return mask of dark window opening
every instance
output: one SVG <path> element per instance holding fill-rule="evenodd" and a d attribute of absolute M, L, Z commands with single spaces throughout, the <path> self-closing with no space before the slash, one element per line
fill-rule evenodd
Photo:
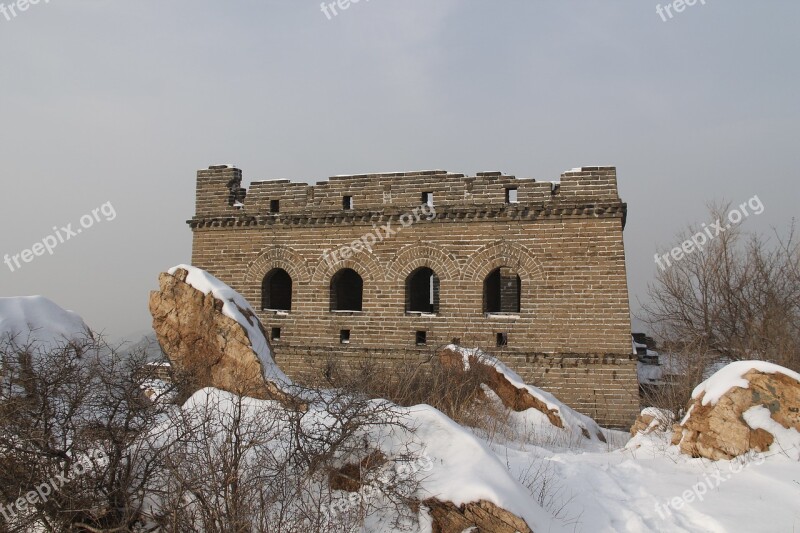
<path fill-rule="evenodd" d="M 498 347 L 503 347 L 508 345 L 508 334 L 506 333 L 497 333 L 496 336 L 496 343 Z"/>
<path fill-rule="evenodd" d="M 427 342 L 427 336 L 426 331 L 416 331 L 416 344 L 419 345 L 425 345 Z"/>
<path fill-rule="evenodd" d="M 518 203 L 518 188 L 507 188 L 505 191 L 505 203 Z"/>
<path fill-rule="evenodd" d="M 440 287 L 439 277 L 430 268 L 424 267 L 420 267 L 411 273 L 406 281 L 406 310 L 412 312 L 438 313 L 439 309 Z"/>
<path fill-rule="evenodd" d="M 360 275 L 352 269 L 346 268 L 339 271 L 332 277 L 330 287 L 330 309 L 333 311 L 362 311 L 363 281 Z"/>
<path fill-rule="evenodd" d="M 354 209 L 353 208 L 353 197 L 351 196 L 343 196 L 342 205 L 343 209 L 348 210 Z"/>
<path fill-rule="evenodd" d="M 278 200 L 270 200 L 270 212 L 273 213 L 279 213 L 280 209 L 280 201 Z"/>
<path fill-rule="evenodd" d="M 489 313 L 520 313 L 521 304 L 521 282 L 520 277 L 507 267 L 501 267 L 491 272 L 484 281 L 484 312 Z"/>
<path fill-rule="evenodd" d="M 423 192 L 422 195 L 421 199 L 423 204 L 429 206 L 433 206 L 433 192 Z"/>
<path fill-rule="evenodd" d="M 271 340 L 275 341 L 280 340 L 281 336 L 281 328 L 277 327 L 273 327 L 272 329 L 271 327 Z"/>
<path fill-rule="evenodd" d="M 343 344 L 348 344 L 350 341 L 350 330 L 340 330 L 340 343 Z"/>
<path fill-rule="evenodd" d="M 264 278 L 262 285 L 262 309 L 289 311 L 291 310 L 292 294 L 292 280 L 290 275 L 283 269 L 277 268 L 270 271 Z"/>

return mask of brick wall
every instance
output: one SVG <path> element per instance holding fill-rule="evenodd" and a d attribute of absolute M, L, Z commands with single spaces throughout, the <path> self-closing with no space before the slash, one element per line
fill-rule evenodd
<path fill-rule="evenodd" d="M 631 356 L 630 323 L 622 232 L 627 207 L 618 197 L 614 167 L 584 167 L 563 174 L 559 185 L 488 172 L 473 177 L 437 171 L 335 177 L 312 186 L 282 180 L 253 182 L 246 192 L 240 188 L 241 171 L 226 166 L 198 172 L 196 215 L 189 223 L 193 231 L 193 264 L 221 278 L 260 309 L 262 280 L 274 267 L 284 269 L 292 278 L 292 312 L 262 311 L 260 317 L 268 329 L 281 328 L 280 339 L 273 343 L 279 363 L 292 377 L 317 372 L 328 355 L 350 363 L 366 358 L 397 364 L 419 357 L 455 340 L 466 346 L 479 346 L 493 353 L 528 380 L 552 392 L 568 404 L 610 426 L 629 426 L 639 409 L 635 359 Z M 431 268 L 437 277 L 438 313 L 407 312 L 407 277 L 421 267 Z M 361 311 L 331 311 L 331 278 L 342 268 L 351 268 L 363 278 L 363 305 Z M 499 269 L 499 312 L 486 314 L 484 289 L 486 278 Z M 426 193 L 433 193 L 433 208 L 420 207 Z M 342 196 L 353 196 L 352 210 L 343 209 Z M 426 346 L 417 346 L 418 331 L 425 331 Z M 349 344 L 340 343 L 340 331 L 349 330 Z M 516 203 L 507 203 L 509 188 L 516 189 Z M 500 333 L 508 345 L 497 346 Z M 279 213 L 269 211 L 277 199 Z"/>

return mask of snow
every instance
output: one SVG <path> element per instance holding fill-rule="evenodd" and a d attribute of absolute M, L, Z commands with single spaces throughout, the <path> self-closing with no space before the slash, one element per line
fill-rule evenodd
<path fill-rule="evenodd" d="M 372 172 L 368 172 L 357 174 L 342 174 L 331 176 L 333 178 L 345 178 L 357 176 L 368 175 L 376 175 L 376 176 L 393 174 L 408 175 L 415 175 L 419 173 L 431 172 L 440 173 L 444 173 L 448 171 L 441 169 L 430 169 L 432 170 L 406 171 L 388 171 Z"/>
<path fill-rule="evenodd" d="M 76 313 L 63 309 L 51 300 L 42 296 L 29 296 L 27 297 L 0 297 L 0 333 L 4 338 L 8 335 L 15 337 L 14 341 L 17 346 L 24 346 L 29 343 L 35 343 L 37 348 L 44 351 L 66 345 L 72 342 L 80 342 L 92 336 L 90 330 L 81 317 Z"/>
<path fill-rule="evenodd" d="M 651 416 L 657 419 L 662 420 L 670 420 L 675 417 L 671 412 L 664 409 L 653 407 L 648 407 L 641 410 L 641 415 L 646 416 Z"/>
<path fill-rule="evenodd" d="M 143 380 L 140 386 L 146 397 L 157 402 L 172 402 L 177 396 L 177 391 L 172 389 L 172 385 L 160 379 L 154 378 Z"/>
<path fill-rule="evenodd" d="M 244 298 L 237 292 L 221 281 L 204 270 L 188 265 L 181 264 L 168 270 L 168 274 L 174 274 L 179 268 L 189 272 L 185 282 L 204 294 L 211 294 L 217 299 L 223 302 L 222 314 L 236 321 L 244 328 L 254 351 L 261 362 L 264 373 L 266 379 L 277 384 L 291 384 L 291 380 L 285 375 L 274 361 L 272 351 L 266 337 L 259 324 L 255 312 Z"/>
<path fill-rule="evenodd" d="M 435 497 L 442 501 L 449 501 L 458 506 L 466 503 L 486 500 L 523 518 L 534 531 L 561 531 L 559 524 L 539 506 L 532 502 L 525 488 L 513 476 L 506 466 L 487 444 L 434 408 L 426 404 L 402 409 L 414 428 L 413 435 L 396 436 L 389 442 L 378 437 L 379 442 L 383 441 L 382 448 L 386 455 L 397 455 L 404 443 L 412 439 L 424 444 L 424 451 L 431 459 L 433 467 L 421 480 L 417 496 L 423 499 Z"/>
<path fill-rule="evenodd" d="M 637 362 L 637 366 L 638 382 L 645 384 L 659 384 L 663 383 L 664 371 L 660 365 L 656 365 Z"/>
<path fill-rule="evenodd" d="M 692 393 L 692 398 L 697 399 L 703 394 L 702 405 L 715 405 L 724 394 L 734 387 L 749 388 L 749 383 L 743 376 L 752 370 L 770 374 L 780 373 L 790 377 L 800 382 L 800 374 L 775 364 L 763 361 L 737 361 L 726 366 L 719 370 L 708 379 L 697 386 Z"/>
<path fill-rule="evenodd" d="M 659 353 L 659 363 L 663 370 L 665 375 L 672 376 L 680 376 L 685 374 L 688 370 L 688 362 L 687 358 L 676 354 L 666 353 Z"/>
<path fill-rule="evenodd" d="M 711 462 L 682 455 L 668 443 L 670 436 L 669 432 L 637 437 L 636 445 L 612 451 L 590 452 L 552 453 L 544 449 L 496 450 L 499 455 L 508 452 L 511 471 L 522 472 L 532 462 L 545 471 L 552 490 L 557 496 L 554 507 L 564 506 L 561 512 L 575 523 L 575 531 L 579 533 L 658 532 L 732 532 L 765 533 L 797 531 L 800 524 L 800 486 L 795 481 L 800 477 L 800 464 L 780 455 L 741 460 Z M 711 484 L 702 500 L 684 501 L 683 494 L 709 479 Z M 680 508 L 664 506 L 677 498 Z"/>
<path fill-rule="evenodd" d="M 639 435 L 629 441 L 624 432 L 609 432 L 610 440 L 617 442 L 602 450 L 589 440 L 570 450 L 557 451 L 520 442 L 503 443 L 476 436 L 428 405 L 400 408 L 415 430 L 401 433 L 382 425 L 371 429 L 370 439 L 388 457 L 397 457 L 413 441 L 419 453 L 430 457 L 432 468 L 421 475 L 415 497 L 422 499 L 433 497 L 458 504 L 480 500 L 488 500 L 524 518 L 534 531 L 588 533 L 681 533 L 732 532 L 765 533 L 797 531 L 800 527 L 800 461 L 776 449 L 728 461 L 709 461 L 685 456 L 669 443 L 670 432 Z M 222 413 L 233 408 L 235 396 L 215 389 L 203 389 L 190 398 L 182 409 L 201 409 L 210 397 L 217 400 L 211 412 Z M 262 416 L 282 407 L 275 401 L 243 399 L 248 416 Z M 311 406 L 303 422 L 304 426 L 318 425 L 323 432 L 331 420 L 319 406 Z M 367 533 L 388 531 L 386 515 L 393 512 L 389 506 L 378 515 L 369 517 L 363 531 Z M 430 532 L 431 522 L 422 509 L 413 532 Z M 769 423 L 768 414 L 754 409 L 746 415 L 756 425 Z M 646 409 L 644 413 L 668 415 L 660 410 Z M 336 497 L 347 498 L 349 493 L 342 493 Z M 285 436 L 276 426 L 276 435 Z M 284 449 L 276 440 L 276 450 Z"/>
<path fill-rule="evenodd" d="M 796 461 L 800 461 L 800 432 L 792 428 L 786 428 L 772 418 L 769 409 L 762 405 L 755 405 L 743 413 L 742 417 L 749 426 L 754 429 L 762 429 L 772 434 L 775 439 L 769 450 L 772 453 L 783 453 Z"/>
<path fill-rule="evenodd" d="M 377 424 L 369 428 L 369 441 L 387 457 L 394 458 L 410 453 L 427 458 L 432 466 L 418 476 L 414 496 L 420 500 L 432 498 L 452 502 L 457 505 L 484 500 L 495 504 L 523 518 L 534 531 L 564 532 L 569 531 L 540 506 L 530 499 L 529 492 L 514 476 L 489 445 L 433 407 L 426 405 L 409 407 L 394 407 L 409 429 Z M 276 401 L 242 398 L 242 419 L 246 425 L 252 420 L 270 419 L 276 425 L 271 428 L 274 434 L 264 440 L 278 457 L 289 448 L 282 439 L 291 439 L 288 429 L 281 426 L 283 418 L 275 412 L 284 408 Z M 187 400 L 182 409 L 185 413 L 201 416 L 205 413 L 212 413 L 215 421 L 233 413 L 237 400 L 233 394 L 208 387 L 197 392 Z M 307 435 L 337 431 L 337 420 L 319 404 L 311 404 L 301 422 Z M 161 429 L 153 432 L 165 443 L 165 436 Z M 386 400 L 373 400 L 376 405 Z M 350 497 L 346 492 L 341 497 Z"/>

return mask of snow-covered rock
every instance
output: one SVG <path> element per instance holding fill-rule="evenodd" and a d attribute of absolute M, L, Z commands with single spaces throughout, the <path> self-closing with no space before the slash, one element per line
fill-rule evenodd
<path fill-rule="evenodd" d="M 294 401 L 286 390 L 292 383 L 275 363 L 265 331 L 254 311 L 241 295 L 205 271 L 186 265 L 180 265 L 159 276 L 160 289 L 150 294 L 150 310 L 159 343 L 171 362 L 176 373 L 189 376 L 193 389 L 211 386 L 246 396 Z"/>
<path fill-rule="evenodd" d="M 18 348 L 30 345 L 42 352 L 69 344 L 84 342 L 92 337 L 92 332 L 77 313 L 63 309 L 51 300 L 42 296 L 29 296 L 27 297 L 0 297 L 0 337 L 4 340 L 11 340 Z"/>
<path fill-rule="evenodd" d="M 497 395 L 506 407 L 516 412 L 523 413 L 526 420 L 522 421 L 532 428 L 548 433 L 557 430 L 567 435 L 570 441 L 575 437 L 604 442 L 605 437 L 600 427 L 593 419 L 574 410 L 549 393 L 525 383 L 521 377 L 496 358 L 476 348 L 466 348 L 450 344 L 440 354 L 440 360 L 445 364 L 455 357 L 459 358 L 465 372 L 469 372 L 471 368 L 481 367 L 482 373 L 487 379 L 486 385 Z"/>
<path fill-rule="evenodd" d="M 704 457 L 715 460 L 737 457 L 751 450 L 781 452 L 800 460 L 800 374 L 780 366 L 762 361 L 742 361 L 728 364 L 694 389 L 687 413 L 676 429 L 673 439 L 683 453 L 696 457 Z"/>

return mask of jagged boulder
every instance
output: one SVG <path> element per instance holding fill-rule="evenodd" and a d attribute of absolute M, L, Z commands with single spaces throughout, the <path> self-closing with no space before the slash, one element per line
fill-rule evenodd
<path fill-rule="evenodd" d="M 742 361 L 728 365 L 694 389 L 686 416 L 675 428 L 672 443 L 678 445 L 683 454 L 715 460 L 733 459 L 750 451 L 765 452 L 775 445 L 780 450 L 800 458 L 800 374 L 774 364 L 758 361 Z"/>
<path fill-rule="evenodd" d="M 485 500 L 468 503 L 458 506 L 450 502 L 443 502 L 436 499 L 430 499 L 423 502 L 429 508 L 432 519 L 432 533 L 461 533 L 468 531 L 499 533 L 533 533 L 524 520 L 505 510 Z"/>
<path fill-rule="evenodd" d="M 554 427 L 568 432 L 572 431 L 577 432 L 586 439 L 596 439 L 602 442 L 607 441 L 600 428 L 592 419 L 569 408 L 550 394 L 524 383 L 520 377 L 495 358 L 477 349 L 467 349 L 453 345 L 449 345 L 438 353 L 440 364 L 446 367 L 457 369 L 465 373 L 473 373 L 481 378 L 484 384 L 496 394 L 505 407 L 517 412 L 522 412 L 533 409 L 545 416 L 548 423 Z"/>
<path fill-rule="evenodd" d="M 465 531 L 500 533 L 533 533 L 524 519 L 486 500 L 480 500 L 463 504 L 458 506 L 452 502 L 433 497 L 422 501 L 411 499 L 407 503 L 416 510 L 423 504 L 430 512 L 432 533 L 461 533 Z M 329 472 L 329 485 L 331 489 L 354 493 L 360 490 L 364 484 L 363 473 L 387 463 L 387 457 L 380 452 L 373 452 L 357 463 L 351 463 Z"/>
<path fill-rule="evenodd" d="M 292 383 L 276 365 L 263 327 L 250 306 L 240 295 L 206 272 L 182 264 L 159 276 L 159 290 L 150 293 L 149 306 L 158 340 L 164 352 L 170 360 L 175 373 L 186 376 L 192 389 L 197 390 L 206 387 L 213 387 L 236 394 L 261 399 L 276 399 L 285 404 L 298 404 L 296 400 L 283 389 Z"/>

